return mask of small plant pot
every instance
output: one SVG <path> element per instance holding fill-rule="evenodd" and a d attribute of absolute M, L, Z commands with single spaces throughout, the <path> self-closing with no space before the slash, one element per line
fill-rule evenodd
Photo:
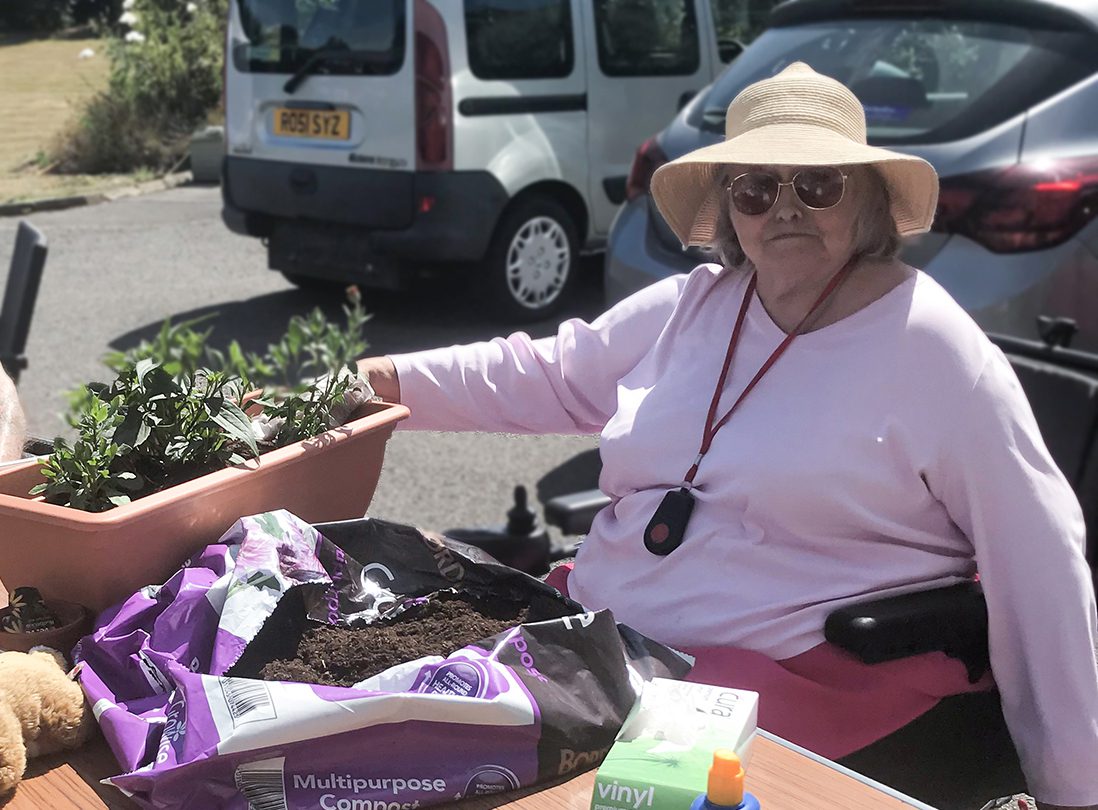
<path fill-rule="evenodd" d="M 216 541 L 241 517 L 283 508 L 311 523 L 361 518 L 369 505 L 380 474 L 385 445 L 397 422 L 410 414 L 405 406 L 387 403 L 368 403 L 346 424 L 315 437 L 262 454 L 259 459 L 222 469 L 146 496 L 102 513 L 92 513 L 48 503 L 27 493 L 43 479 L 34 459 L 0 470 L 0 582 L 9 589 L 23 583 L 34 583 L 46 600 L 64 598 L 81 603 L 97 613 L 126 598 L 145 586 L 163 583 L 189 556 Z"/>
<path fill-rule="evenodd" d="M 22 632 L 12 633 L 0 631 L 0 651 L 28 652 L 34 647 L 43 646 L 55 649 L 69 657 L 73 648 L 82 637 L 91 631 L 92 623 L 92 613 L 82 605 L 66 601 L 50 599 L 45 604 L 58 616 L 62 623 L 58 628 L 37 632 Z M 0 611 L 0 621 L 11 611 L 11 607 L 2 607 Z"/>

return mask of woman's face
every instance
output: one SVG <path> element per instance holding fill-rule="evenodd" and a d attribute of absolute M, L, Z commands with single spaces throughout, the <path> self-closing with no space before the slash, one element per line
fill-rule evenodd
<path fill-rule="evenodd" d="M 795 266 L 823 270 L 843 265 L 853 253 L 857 234 L 856 223 L 860 213 L 858 172 L 848 168 L 842 170 L 847 176 L 841 200 L 833 207 L 817 210 L 807 207 L 790 185 L 781 186 L 776 200 L 770 209 L 761 214 L 753 215 L 742 213 L 730 201 L 729 208 L 731 221 L 745 254 L 756 268 L 775 266 L 786 268 Z M 727 175 L 728 182 L 746 172 L 764 172 L 787 184 L 797 173 L 800 167 L 760 166 L 733 166 Z"/>

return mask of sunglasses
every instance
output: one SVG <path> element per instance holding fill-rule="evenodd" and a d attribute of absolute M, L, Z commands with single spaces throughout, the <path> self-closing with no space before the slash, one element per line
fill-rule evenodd
<path fill-rule="evenodd" d="M 732 205 L 742 214 L 753 216 L 764 214 L 775 205 L 782 186 L 791 186 L 802 203 L 811 210 L 826 210 L 838 204 L 843 198 L 847 176 L 835 167 L 822 166 L 800 169 L 789 182 L 784 182 L 771 173 L 760 171 L 747 172 L 734 178 L 727 188 Z"/>

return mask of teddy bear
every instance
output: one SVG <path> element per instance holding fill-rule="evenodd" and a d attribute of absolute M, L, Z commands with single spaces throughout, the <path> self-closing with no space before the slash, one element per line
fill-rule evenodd
<path fill-rule="evenodd" d="M 14 789 L 23 776 L 28 760 L 38 756 L 78 747 L 92 737 L 95 724 L 79 683 L 66 675 L 66 660 L 60 652 L 46 648 L 34 648 L 29 653 L 15 652 L 0 652 L 0 797 Z"/>

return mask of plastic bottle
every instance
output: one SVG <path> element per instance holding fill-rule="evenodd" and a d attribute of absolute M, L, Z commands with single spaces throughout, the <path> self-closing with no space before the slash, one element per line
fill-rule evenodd
<path fill-rule="evenodd" d="M 690 810 L 760 810 L 760 804 L 753 795 L 744 791 L 744 772 L 738 755 L 730 749 L 716 749 L 713 754 L 713 761 L 708 776 L 707 792 L 698 796 L 691 805 Z"/>

